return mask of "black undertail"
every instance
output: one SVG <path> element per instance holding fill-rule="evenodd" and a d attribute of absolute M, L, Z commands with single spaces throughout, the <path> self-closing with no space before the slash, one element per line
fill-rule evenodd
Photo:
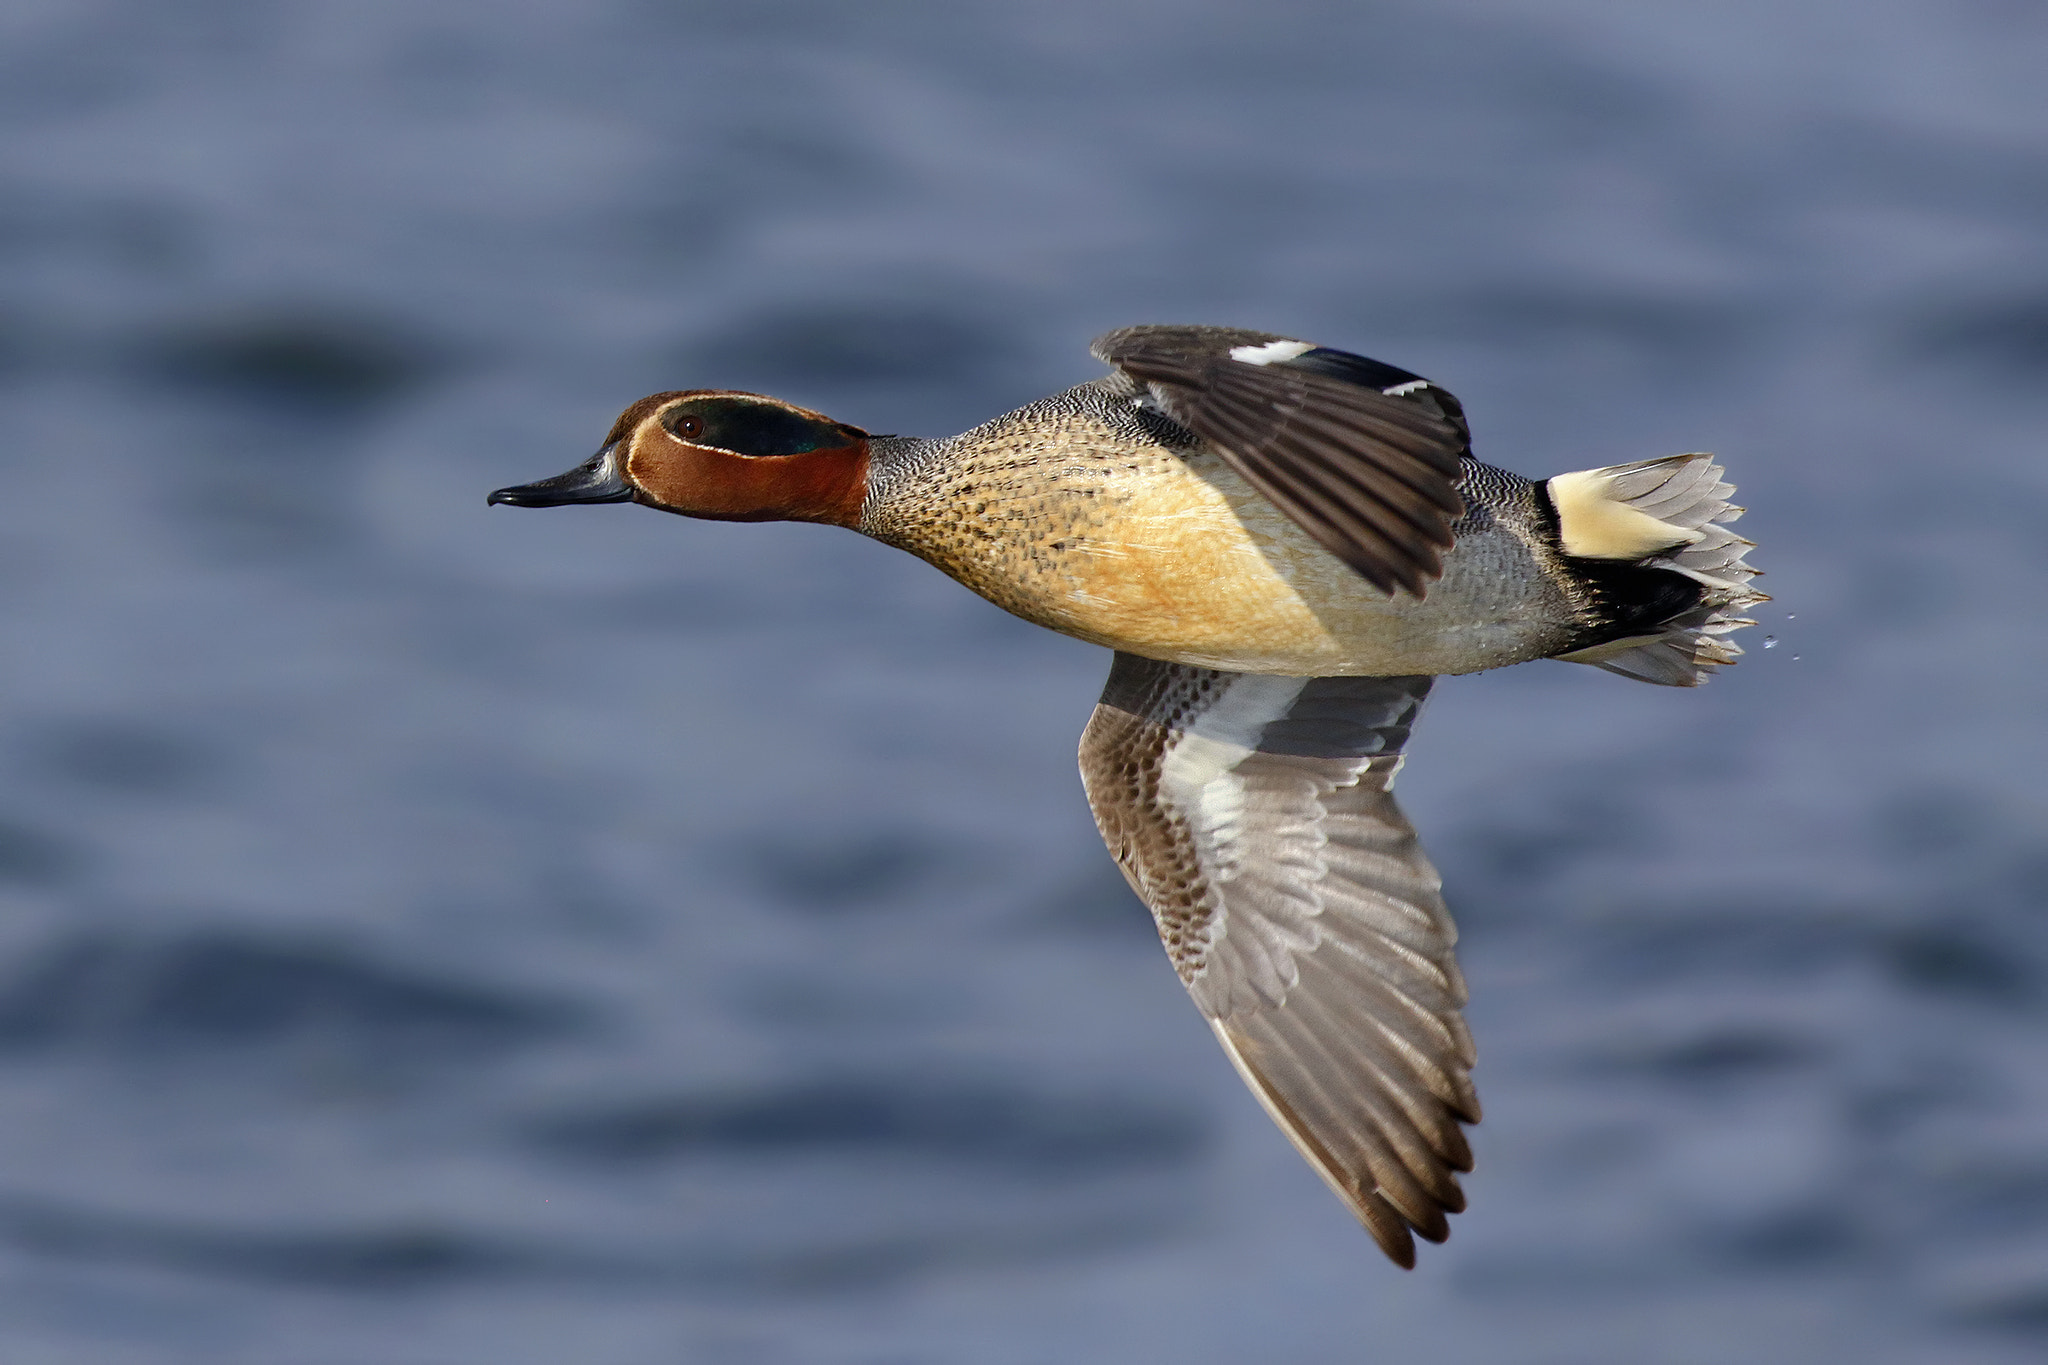
<path fill-rule="evenodd" d="M 1584 648 L 1632 636 L 1651 634 L 1666 622 L 1698 605 L 1705 590 L 1700 583 L 1670 570 L 1633 563 L 1560 556 L 1577 576 L 1587 615 L 1587 635 L 1573 647 Z"/>

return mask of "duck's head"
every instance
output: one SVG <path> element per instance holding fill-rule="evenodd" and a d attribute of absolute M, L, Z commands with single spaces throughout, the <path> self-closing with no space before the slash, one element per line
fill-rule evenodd
<path fill-rule="evenodd" d="M 739 391 L 701 390 L 659 393 L 637 401 L 621 414 L 595 455 L 567 473 L 541 481 L 497 490 L 489 495 L 489 504 L 539 506 L 630 501 L 692 517 L 740 521 L 793 520 L 856 526 L 866 487 L 869 434 L 776 398 Z"/>

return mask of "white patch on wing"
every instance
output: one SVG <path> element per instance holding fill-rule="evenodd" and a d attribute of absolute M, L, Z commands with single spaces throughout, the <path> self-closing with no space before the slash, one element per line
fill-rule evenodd
<path fill-rule="evenodd" d="M 1307 686 L 1307 678 L 1246 674 L 1232 680 L 1210 706 L 1188 724 L 1163 757 L 1160 776 L 1161 795 L 1189 825 L 1204 877 L 1219 884 L 1235 880 L 1238 870 L 1237 837 L 1243 814 L 1243 783 L 1233 770 L 1253 752 L 1266 726 L 1283 716 Z M 1220 914 L 1210 926 L 1211 943 L 1224 932 Z"/>
<path fill-rule="evenodd" d="M 1429 381 L 1418 379 L 1386 388 L 1382 392 L 1389 396 L 1405 396 L 1416 391 L 1429 387 Z"/>
<path fill-rule="evenodd" d="M 1315 348 L 1312 344 L 1289 340 L 1280 340 L 1260 345 L 1248 345 L 1233 348 L 1229 353 L 1230 358 L 1244 363 L 1261 366 L 1294 359 Z"/>

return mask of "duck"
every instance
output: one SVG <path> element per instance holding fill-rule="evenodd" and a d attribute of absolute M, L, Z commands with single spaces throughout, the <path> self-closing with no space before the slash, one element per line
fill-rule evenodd
<path fill-rule="evenodd" d="M 1407 741 L 1435 678 L 1559 658 L 1659 686 L 1696 686 L 1743 653 L 1730 638 L 1760 600 L 1721 465 L 1698 452 L 1530 479 L 1474 459 L 1463 405 L 1439 384 L 1389 364 L 1277 333 L 1217 326 L 1141 325 L 1106 333 L 1090 349 L 1111 371 L 942 440 L 874 434 L 777 397 L 720 388 L 662 391 L 626 406 L 592 456 L 562 475 L 491 492 L 488 503 L 530 507 L 626 502 L 702 520 L 813 522 L 844 527 L 909 552 L 1023 620 L 1114 650 L 1106 686 L 1081 736 L 1082 786 L 1106 846 L 1154 920 L 1169 961 L 1239 1075 L 1279 1128 L 1396 1265 L 1415 1265 L 1415 1238 L 1445 1241 L 1473 1158 L 1464 1128 L 1481 1120 L 1454 926 L 1434 867 L 1392 793 Z"/>

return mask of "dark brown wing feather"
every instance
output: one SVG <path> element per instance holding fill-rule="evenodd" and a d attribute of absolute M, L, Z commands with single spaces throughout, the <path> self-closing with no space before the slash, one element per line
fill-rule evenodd
<path fill-rule="evenodd" d="M 1478 1121 L 1471 1038 L 1459 1014 L 1466 993 L 1453 956 L 1454 932 L 1433 870 L 1389 792 L 1402 748 L 1430 678 L 1286 678 L 1220 673 L 1120 655 L 1083 740 L 1080 761 L 1090 802 L 1108 846 L 1155 917 L 1173 963 L 1245 1080 L 1293 1142 L 1398 1264 L 1413 1265 L 1413 1235 L 1443 1240 L 1447 1214 L 1465 1207 L 1455 1174 L 1472 1166 L 1460 1124 Z"/>
<path fill-rule="evenodd" d="M 1214 447 L 1241 475 L 1326 548 L 1386 592 L 1402 587 L 1420 597 L 1442 570 L 1442 552 L 1452 544 L 1451 524 L 1464 509 L 1453 487 L 1468 441 L 1455 401 L 1435 389 L 1445 402 L 1392 395 L 1352 379 L 1291 363 L 1254 364 L 1231 358 L 1232 347 L 1277 340 L 1269 334 L 1191 327 L 1134 327 L 1106 334 L 1094 343 L 1093 352 L 1149 391 L 1168 415 Z"/>

